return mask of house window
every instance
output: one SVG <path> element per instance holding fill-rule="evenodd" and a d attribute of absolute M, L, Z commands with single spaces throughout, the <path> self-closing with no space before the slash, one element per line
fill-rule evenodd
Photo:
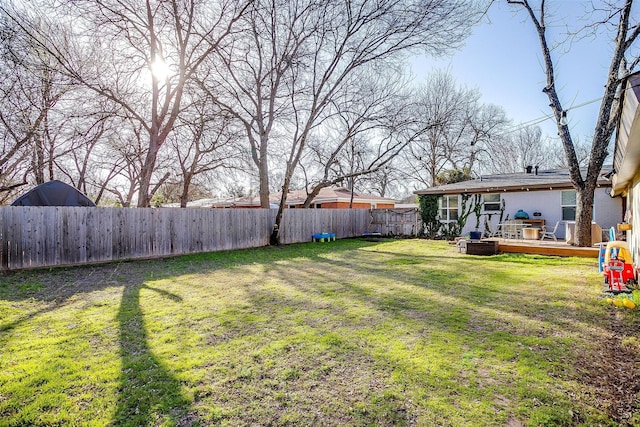
<path fill-rule="evenodd" d="M 567 190 L 561 192 L 562 219 L 566 221 L 574 221 L 576 214 L 576 192 L 573 190 Z"/>
<path fill-rule="evenodd" d="M 458 195 L 446 195 L 439 198 L 440 221 L 445 222 L 457 221 L 458 217 Z"/>
<path fill-rule="evenodd" d="M 498 193 L 494 194 L 489 194 L 483 195 L 483 208 L 485 212 L 494 211 L 499 211 L 501 206 L 501 195 Z"/>
<path fill-rule="evenodd" d="M 322 207 L 323 206 L 319 203 L 317 203 L 313 206 L 317 209 L 321 209 Z"/>

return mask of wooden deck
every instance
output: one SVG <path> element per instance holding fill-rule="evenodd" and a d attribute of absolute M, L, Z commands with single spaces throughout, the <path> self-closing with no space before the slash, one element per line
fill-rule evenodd
<path fill-rule="evenodd" d="M 498 240 L 498 251 L 504 253 L 519 253 L 569 257 L 578 257 L 597 258 L 599 253 L 599 247 L 578 247 L 567 244 L 563 241 L 541 240 L 504 239 L 503 239 L 486 239 L 489 240 Z"/>

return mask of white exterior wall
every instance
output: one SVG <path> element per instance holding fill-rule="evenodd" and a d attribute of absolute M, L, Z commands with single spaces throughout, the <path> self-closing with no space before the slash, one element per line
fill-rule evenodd
<path fill-rule="evenodd" d="M 557 238 L 565 239 L 565 223 L 562 219 L 561 190 L 548 190 L 544 191 L 501 192 L 501 199 L 505 201 L 504 219 L 513 219 L 517 211 L 521 209 L 529 214 L 530 219 L 544 219 L 546 226 L 553 227 L 557 221 L 561 222 L 556 233 Z M 602 228 L 607 230 L 622 220 L 622 200 L 618 198 L 611 198 L 605 188 L 598 188 L 595 193 L 594 210 L 594 219 Z M 487 213 L 483 211 L 480 220 L 480 230 L 484 231 L 484 220 L 491 214 L 491 228 L 496 230 L 500 216 L 500 212 L 491 212 Z M 474 230 L 476 221 L 473 211 L 467 219 L 467 224 L 463 229 L 462 236 Z M 539 217 L 533 216 L 534 211 L 543 214 Z"/>
<path fill-rule="evenodd" d="M 594 205 L 594 218 L 593 220 L 601 226 L 603 230 L 607 231 L 607 235 L 610 228 L 613 227 L 617 230 L 616 225 L 623 221 L 624 213 L 622 210 L 622 203 L 623 201 L 621 197 L 611 198 L 610 193 L 612 188 L 597 188 L 595 192 Z"/>
<path fill-rule="evenodd" d="M 627 199 L 627 206 L 631 213 L 631 217 L 629 221 L 632 225 L 632 230 L 626 232 L 626 238 L 632 254 L 634 266 L 639 269 L 640 265 L 640 232 L 637 231 L 640 230 L 640 181 L 636 180 L 630 190 L 629 188 Z"/>

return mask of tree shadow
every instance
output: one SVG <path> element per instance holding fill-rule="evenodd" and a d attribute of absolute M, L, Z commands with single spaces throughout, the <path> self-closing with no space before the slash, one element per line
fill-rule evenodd
<path fill-rule="evenodd" d="M 66 309 L 67 305 L 83 301 L 90 305 L 97 293 L 106 292 L 110 288 L 123 289 L 115 320 L 119 331 L 118 337 L 119 353 L 121 360 L 120 377 L 113 380 L 119 382 L 117 389 L 117 405 L 110 425 L 198 425 L 197 417 L 191 411 L 191 401 L 181 393 L 181 383 L 152 351 L 141 305 L 141 290 L 148 290 L 156 293 L 169 301 L 180 303 L 183 298 L 170 292 L 146 285 L 145 280 L 153 263 L 143 261 L 134 263 L 119 263 L 68 268 L 34 270 L 3 274 L 0 286 L 0 301 L 13 301 L 21 305 L 25 301 L 32 301 L 37 306 L 29 311 L 29 304 L 25 304 L 25 312 L 8 319 L 0 319 L 0 342 L 11 335 L 12 331 L 27 322 L 53 311 Z"/>
<path fill-rule="evenodd" d="M 274 275 L 301 293 L 302 298 L 274 294 L 273 290 L 249 289 L 252 303 L 263 311 L 268 310 L 264 302 L 280 299 L 269 314 L 277 318 L 282 307 L 292 307 L 304 310 L 324 310 L 337 317 L 343 313 L 342 307 L 335 307 L 321 302 L 322 292 L 342 292 L 391 318 L 426 321 L 447 332 L 460 332 L 460 323 L 448 323 L 448 313 L 455 307 L 466 307 L 474 313 L 468 324 L 473 328 L 470 332 L 492 332 L 497 329 L 514 335 L 515 340 L 524 335 L 521 326 L 501 321 L 500 313 L 518 315 L 518 319 L 545 320 L 551 327 L 576 328 L 575 322 L 593 323 L 599 321 L 578 309 L 569 309 L 549 301 L 530 298 L 530 294 L 519 290 L 517 284 L 521 281 L 519 272 L 502 272 L 500 264 L 509 263 L 524 264 L 535 263 L 530 258 L 519 256 L 501 256 L 482 258 L 466 257 L 449 250 L 437 255 L 420 255 L 398 252 L 381 245 L 376 251 L 386 255 L 389 259 L 382 263 L 374 257 L 364 256 L 333 257 L 324 255 L 367 248 L 376 244 L 354 241 L 301 246 L 291 249 L 269 248 L 181 257 L 169 260 L 143 261 L 123 264 L 124 271 L 112 274 L 119 266 L 111 265 L 89 269 L 83 267 L 61 274 L 64 287 L 46 286 L 37 292 L 36 299 L 53 304 L 3 327 L 6 332 L 22 321 L 62 306 L 67 299 L 85 292 L 90 293 L 111 286 L 122 287 L 123 291 L 116 319 L 118 324 L 121 367 L 118 402 L 111 425 L 155 425 L 166 424 L 189 425 L 199 423 L 188 399 L 181 392 L 181 383 L 152 351 L 141 299 L 148 290 L 166 298 L 167 303 L 180 303 L 183 299 L 173 293 L 146 285 L 143 277 L 168 278 L 187 273 L 212 274 L 221 269 L 263 266 L 265 274 Z M 416 299 L 394 287 L 379 294 L 371 288 L 352 281 L 345 273 L 354 268 L 364 270 L 373 277 L 385 278 L 391 282 L 434 293 L 434 298 Z M 489 288 L 472 280 L 467 274 L 477 265 L 489 269 L 498 281 L 514 282 L 511 288 Z M 309 319 L 307 324 L 323 335 L 340 332 L 341 328 L 325 327 L 322 322 Z M 300 267 L 297 274 L 292 276 L 290 264 L 281 262 L 303 257 L 311 262 Z M 34 297 L 32 292 L 19 295 L 0 295 L 0 299 L 19 301 Z M 444 262 L 455 262 L 458 267 L 453 270 L 438 267 Z M 534 332 L 541 336 L 553 335 L 553 330 L 540 330 Z M 415 265 L 400 274 L 394 266 Z M 83 281 L 70 281 L 71 276 L 90 276 Z M 422 310 L 423 303 L 431 304 L 429 310 Z M 527 307 L 523 310 L 522 301 L 527 301 Z M 29 273 L 24 278 L 38 275 Z M 348 322 L 338 324 L 348 326 Z"/>
<path fill-rule="evenodd" d="M 115 277 L 121 273 L 122 267 L 126 268 L 124 263 L 114 263 L 97 266 L 68 267 L 4 272 L 0 273 L 0 301 L 11 301 L 15 302 L 34 301 L 41 307 L 31 311 L 26 311 L 16 318 L 0 319 L 0 332 L 9 332 L 24 323 L 39 316 L 63 308 L 71 298 L 86 298 L 92 293 L 104 290 L 109 287 L 122 285 Z M 136 273 L 130 275 L 130 280 L 138 282 L 142 280 Z"/>
<path fill-rule="evenodd" d="M 148 289 L 176 302 L 183 301 L 180 297 L 169 292 L 144 285 L 124 286 L 121 304 L 117 316 L 120 334 L 120 348 L 122 364 L 118 400 L 113 425 L 160 425 L 168 422 L 174 425 L 193 425 L 197 418 L 190 411 L 191 402 L 181 393 L 181 384 L 152 352 L 148 343 L 149 338 L 147 334 L 140 302 L 140 289 Z"/>

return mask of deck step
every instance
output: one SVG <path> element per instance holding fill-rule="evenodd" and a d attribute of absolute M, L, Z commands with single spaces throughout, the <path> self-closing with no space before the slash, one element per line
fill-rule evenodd
<path fill-rule="evenodd" d="M 546 255 L 568 257 L 577 257 L 598 258 L 599 250 L 597 247 L 578 247 L 567 245 L 566 246 L 554 245 L 531 244 L 515 242 L 508 242 L 501 240 L 498 247 L 499 252 L 508 253 L 518 253 L 529 254 Z"/>

